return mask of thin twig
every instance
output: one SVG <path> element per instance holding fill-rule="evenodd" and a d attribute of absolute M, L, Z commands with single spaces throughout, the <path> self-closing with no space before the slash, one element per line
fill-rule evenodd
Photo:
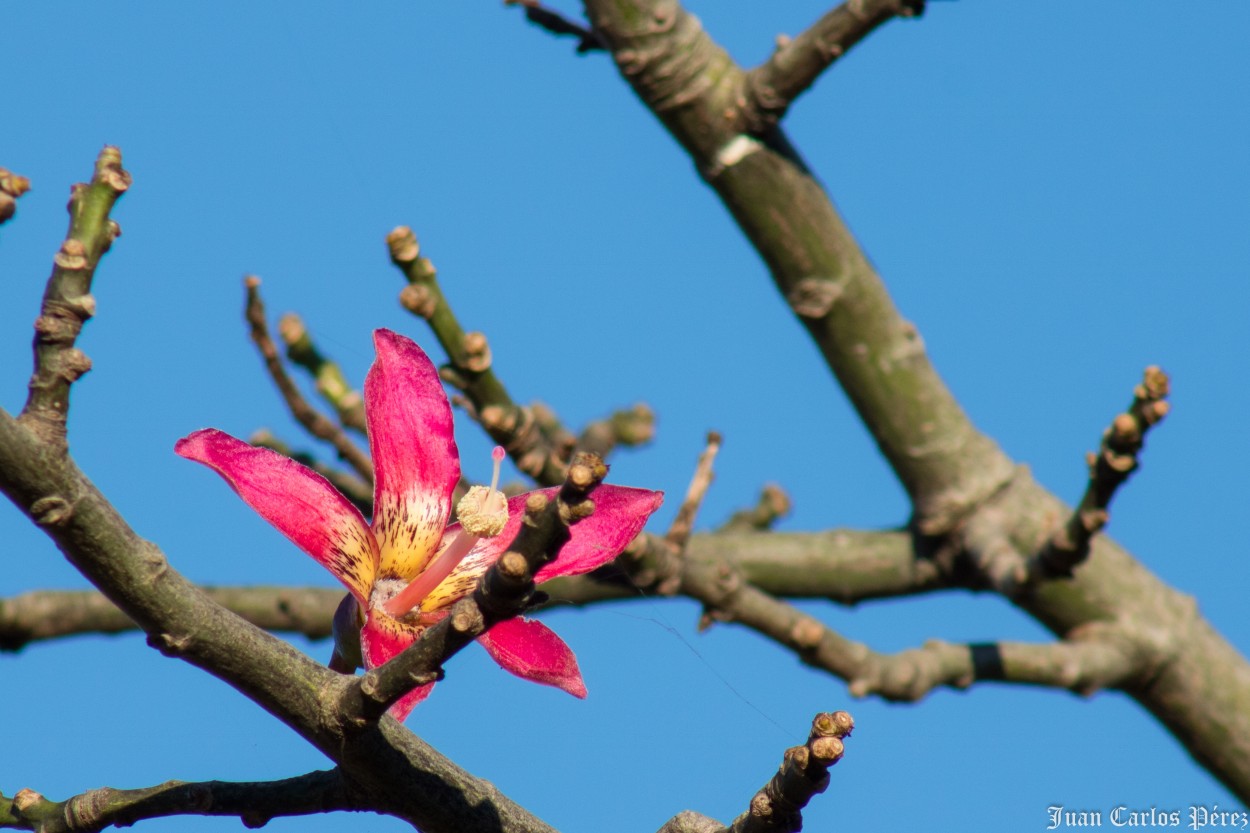
<path fill-rule="evenodd" d="M 246 294 L 245 317 L 250 326 L 251 337 L 261 355 L 270 376 L 286 403 L 293 417 L 313 436 L 331 444 L 342 458 L 362 477 L 372 484 L 374 473 L 370 457 L 351 441 L 340 426 L 319 412 L 308 403 L 286 371 L 268 329 L 263 302 L 259 293 L 260 279 L 249 275 L 245 280 Z"/>
<path fill-rule="evenodd" d="M 745 104 L 740 115 L 742 133 L 759 134 L 780 122 L 795 99 L 812 85 L 820 75 L 856 44 L 880 26 L 896 17 L 915 17 L 923 12 L 925 0 L 849 0 L 826 14 L 796 38 L 779 37 L 776 50 L 765 63 L 747 73 L 744 80 Z"/>
<path fill-rule="evenodd" d="M 595 51 L 605 51 L 607 46 L 597 33 L 588 27 L 572 21 L 558 12 L 545 7 L 537 0 L 504 0 L 505 5 L 516 5 L 524 8 L 527 20 L 554 35 L 559 36 L 571 35 L 578 38 L 577 53 L 582 54 Z"/>
<path fill-rule="evenodd" d="M 816 714 L 806 745 L 786 749 L 780 769 L 751 800 L 748 811 L 736 819 L 727 833 L 798 833 L 802 828 L 801 811 L 814 796 L 824 792 L 830 781 L 828 770 L 840 760 L 844 753 L 843 738 L 849 737 L 854 727 L 853 717 L 845 711 Z"/>
<path fill-rule="evenodd" d="M 606 459 L 617 446 L 634 447 L 644 445 L 652 441 L 655 435 L 655 415 L 653 410 L 644 403 L 638 403 L 630 408 L 616 411 L 607 418 L 594 421 L 585 426 L 577 440 L 576 446 L 578 450 L 595 453 Z"/>
<path fill-rule="evenodd" d="M 734 513 L 727 522 L 720 527 L 719 531 L 723 533 L 733 532 L 768 531 L 783 517 L 791 511 L 791 500 L 784 490 L 777 484 L 766 484 L 762 489 L 756 505 L 749 509 L 740 510 Z"/>
<path fill-rule="evenodd" d="M 363 435 L 367 434 L 367 424 L 362 394 L 348 383 L 339 365 L 323 355 L 314 343 L 301 318 L 292 312 L 282 316 L 278 324 L 279 335 L 285 345 L 288 360 L 304 368 L 312 375 L 318 392 L 335 410 L 342 425 Z"/>
<path fill-rule="evenodd" d="M 466 333 L 451 309 L 437 279 L 437 273 L 431 261 L 421 255 L 415 235 L 410 228 L 401 225 L 386 237 L 392 260 L 410 282 L 399 295 L 402 306 L 427 321 L 451 363 L 440 370 L 444 380 L 462 392 L 470 405 L 469 412 L 477 419 L 494 441 L 503 446 L 519 469 L 543 486 L 554 486 L 564 481 L 569 458 L 560 454 L 572 448 L 557 447 L 540 427 L 532 410 L 515 402 L 493 370 L 489 346 L 483 333 Z"/>
<path fill-rule="evenodd" d="M 131 175 L 123 169 L 120 149 L 106 146 L 96 160 L 94 175 L 89 183 L 79 183 L 72 188 L 69 205 L 70 223 L 68 234 L 54 258 L 54 268 L 46 286 L 41 312 L 35 323 L 34 352 L 34 372 L 30 380 L 28 399 L 19 418 L 20 423 L 62 452 L 65 448 L 66 422 L 71 384 L 90 369 L 91 361 L 75 345 L 84 323 L 95 313 L 95 301 L 90 292 L 94 273 L 99 260 L 121 233 L 120 226 L 108 216 L 115 203 L 131 184 Z"/>
<path fill-rule="evenodd" d="M 1170 388 L 1169 378 L 1159 367 L 1151 366 L 1144 371 L 1142 383 L 1134 388 L 1134 401 L 1125 412 L 1117 415 L 1103 435 L 1099 451 L 1088 455 L 1089 480 L 1081 501 L 1064 526 L 1057 530 L 1043 550 L 1030 563 L 1029 578 L 1034 580 L 1047 577 L 1071 576 L 1073 569 L 1088 557 L 1091 539 L 1108 523 L 1110 503 L 1116 492 L 1136 470 L 1147 431 L 1165 417 L 1170 407 L 1166 399 Z"/>
<path fill-rule="evenodd" d="M 684 550 L 692 532 L 695 519 L 714 477 L 713 463 L 722 443 L 722 436 L 717 431 L 710 431 L 707 436 L 705 450 L 700 454 L 695 471 L 682 504 L 666 535 L 667 542 L 679 553 Z"/>

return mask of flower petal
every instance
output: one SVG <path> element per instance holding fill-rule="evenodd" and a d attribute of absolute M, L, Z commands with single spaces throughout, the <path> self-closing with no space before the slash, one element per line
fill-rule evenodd
<path fill-rule="evenodd" d="M 419 627 L 406 626 L 385 615 L 371 610 L 360 635 L 364 664 L 367 670 L 381 666 L 412 644 L 424 629 Z M 405 720 L 414 707 L 428 697 L 436 683 L 431 682 L 414 689 L 397 701 L 388 711 L 392 716 L 401 721 Z"/>
<path fill-rule="evenodd" d="M 378 564 L 378 552 L 374 537 L 360 512 L 326 480 L 311 470 L 276 452 L 252 446 L 216 429 L 202 429 L 178 441 L 174 451 L 181 456 L 212 468 L 261 516 L 330 571 L 363 603 L 367 600 Z"/>
<path fill-rule="evenodd" d="M 595 509 L 592 515 L 576 523 L 570 528 L 571 539 L 560 551 L 556 559 L 543 566 L 536 575 L 536 581 L 540 583 L 561 576 L 587 573 L 611 561 L 634 539 L 663 501 L 663 492 L 604 484 L 597 487 L 591 494 Z"/>
<path fill-rule="evenodd" d="M 560 576 L 586 573 L 610 561 L 636 536 L 663 500 L 663 492 L 604 484 L 597 487 L 591 496 L 596 508 L 592 515 L 574 524 L 570 529 L 570 540 L 564 545 L 555 559 L 542 567 L 535 578 L 538 583 Z M 449 605 L 472 591 L 480 577 L 510 546 L 521 526 L 525 503 L 531 493 L 511 497 L 508 502 L 509 519 L 502 532 L 497 537 L 481 539 L 442 583 L 431 592 L 421 607 L 425 610 L 434 610 Z M 447 527 L 440 550 L 458 534 L 459 524 Z M 555 499 L 558 488 L 540 490 L 550 499 Z"/>
<path fill-rule="evenodd" d="M 479 637 L 478 641 L 501 667 L 524 679 L 557 687 L 579 698 L 586 698 L 587 691 L 573 651 L 560 637 L 540 622 L 518 617 L 500 621 Z"/>
<path fill-rule="evenodd" d="M 369 438 L 375 470 L 375 502 L 373 528 L 380 550 L 379 576 L 410 580 L 416 577 L 433 556 L 451 511 L 451 494 L 460 476 L 459 458 L 453 435 L 451 410 L 435 366 L 414 342 L 389 330 L 379 329 L 374 335 L 377 358 L 367 376 L 364 389 Z"/>

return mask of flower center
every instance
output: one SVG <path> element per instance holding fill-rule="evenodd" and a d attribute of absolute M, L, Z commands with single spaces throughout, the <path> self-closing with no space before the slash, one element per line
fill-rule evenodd
<path fill-rule="evenodd" d="M 492 480 L 489 487 L 474 486 L 470 489 L 456 506 L 461 528 L 444 550 L 410 583 L 381 604 L 381 609 L 392 617 L 400 618 L 421 604 L 432 591 L 441 584 L 477 543 L 482 537 L 495 537 L 501 533 L 508 519 L 507 499 L 498 488 L 500 466 L 506 451 L 500 446 L 496 446 L 491 453 L 494 463 Z"/>

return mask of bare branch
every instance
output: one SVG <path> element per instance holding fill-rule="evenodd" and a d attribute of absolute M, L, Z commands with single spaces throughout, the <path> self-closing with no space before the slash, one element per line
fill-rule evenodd
<path fill-rule="evenodd" d="M 135 623 L 104 596 L 95 591 L 33 591 L 0 601 L 0 651 L 17 651 L 33 642 L 89 633 L 115 634 L 137 630 Z M 298 633 L 314 640 L 330 637 L 333 613 L 343 595 L 342 589 L 267 587 L 201 587 L 207 597 L 258 627 L 269 631 Z"/>
<path fill-rule="evenodd" d="M 749 810 L 737 819 L 729 829 L 729 833 L 797 833 L 802 830 L 801 811 L 815 795 L 825 792 L 830 780 L 828 769 L 839 761 L 844 753 L 843 738 L 849 737 L 854 727 L 853 717 L 845 711 L 816 714 L 806 745 L 786 749 L 781 767 L 773 777 L 751 800 Z"/>
<path fill-rule="evenodd" d="M 18 421 L 63 452 L 65 445 L 65 428 L 71 384 L 90 369 L 91 361 L 75 345 L 84 323 L 95 314 L 95 301 L 90 292 L 95 269 L 101 257 L 121 233 L 120 226 L 108 217 L 113 205 L 131 183 L 130 174 L 123 169 L 121 154 L 117 148 L 106 146 L 98 156 L 91 182 L 73 185 L 69 204 L 70 224 L 68 234 L 54 258 L 54 268 L 46 286 L 40 315 L 35 323 L 34 354 L 34 372 L 29 385 L 29 396 Z"/>
<path fill-rule="evenodd" d="M 335 410 L 342 425 L 364 436 L 368 432 L 362 395 L 348 383 L 338 364 L 328 359 L 318 350 L 301 318 L 292 312 L 279 319 L 278 334 L 286 346 L 286 353 L 288 360 L 306 369 L 312 375 L 318 392 Z"/>
<path fill-rule="evenodd" d="M 788 514 L 791 509 L 791 501 L 785 491 L 777 484 L 766 484 L 762 490 L 756 505 L 750 509 L 738 511 L 718 530 L 723 533 L 757 531 L 769 531 L 778 520 Z"/>
<path fill-rule="evenodd" d="M 925 0 L 849 0 L 825 14 L 806 31 L 794 38 L 779 37 L 776 51 L 765 63 L 747 73 L 745 78 L 746 104 L 741 113 L 743 132 L 760 133 L 780 122 L 793 101 L 813 84 L 819 76 L 850 49 L 880 26 L 896 17 L 915 17 L 923 12 Z"/>
<path fill-rule="evenodd" d="M 371 483 L 373 479 L 373 466 L 369 456 L 352 442 L 341 428 L 310 405 L 286 372 L 269 331 L 265 316 L 265 308 L 259 292 L 260 280 L 252 275 L 245 279 L 247 297 L 245 315 L 250 327 L 251 337 L 261 355 L 270 376 L 286 403 L 293 417 L 313 436 L 331 444 L 340 456 L 363 478 Z"/>
<path fill-rule="evenodd" d="M 564 480 L 567 463 L 537 424 L 532 410 L 515 403 L 491 368 L 491 356 L 485 336 L 480 333 L 466 333 L 451 309 L 437 280 L 437 273 L 429 259 L 421 256 L 415 235 L 410 228 L 401 225 L 386 236 L 392 259 L 410 283 L 400 294 L 401 305 L 426 320 L 449 358 L 451 364 L 441 369 L 444 380 L 464 393 L 471 407 L 470 411 L 495 441 L 504 447 L 519 468 L 542 485 L 556 485 Z"/>
<path fill-rule="evenodd" d="M 705 450 L 700 454 L 695 471 L 683 502 L 665 537 L 669 545 L 677 552 L 683 552 L 690 538 L 697 513 L 714 478 L 713 464 L 723 440 L 718 432 L 708 432 Z"/>
<path fill-rule="evenodd" d="M 14 216 L 16 209 L 16 200 L 22 196 L 30 187 L 30 182 L 28 178 L 16 174 L 0 166 L 0 225 L 2 225 Z"/>
<path fill-rule="evenodd" d="M 925 592 L 946 586 L 930 562 L 913 557 L 909 538 L 904 532 L 868 532 L 837 530 L 824 533 L 793 533 L 761 535 L 695 534 L 688 544 L 685 558 L 696 563 L 725 560 L 750 583 L 773 596 L 797 598 L 826 598 L 842 603 Z M 113 634 L 136 630 L 138 626 L 98 592 L 42 590 L 0 600 L 0 650 L 19 650 L 32 642 L 91 633 Z M 207 587 L 200 588 L 210 598 L 253 624 L 269 631 L 300 633 L 315 640 L 330 635 L 334 612 L 344 592 L 327 588 L 245 587 Z M 570 576 L 544 582 L 541 590 L 550 597 L 547 605 L 589 605 L 604 601 L 642 598 L 636 586 L 623 580 Z"/>
<path fill-rule="evenodd" d="M 643 403 L 638 403 L 630 408 L 616 411 L 607 418 L 592 422 L 585 427 L 577 439 L 576 449 L 597 454 L 606 459 L 617 446 L 636 447 L 650 443 L 655 435 L 655 415 L 651 408 Z"/>
<path fill-rule="evenodd" d="M 556 36 L 570 35 L 578 38 L 577 53 L 582 54 L 594 51 L 603 51 L 607 48 L 603 41 L 593 30 L 575 22 L 555 11 L 545 7 L 537 0 L 504 0 L 505 5 L 517 5 L 523 7 L 528 21 Z"/>
<path fill-rule="evenodd" d="M 1071 575 L 1073 568 L 1088 557 L 1091 538 L 1104 527 L 1109 518 L 1109 505 L 1116 491 L 1137 468 L 1146 432 L 1165 417 L 1170 407 L 1166 400 L 1170 385 L 1168 376 L 1158 367 L 1152 366 L 1145 369 L 1143 380 L 1134 390 L 1134 400 L 1126 412 L 1117 415 L 1103 435 L 1099 453 L 1088 455 L 1089 481 L 1082 499 L 1063 527 L 1056 531 L 1048 544 L 1031 563 L 1029 573 L 1032 579 Z"/>
<path fill-rule="evenodd" d="M 126 827 L 142 820 L 185 815 L 238 817 L 247 828 L 261 827 L 273 818 L 307 815 L 335 811 L 359 811 L 372 809 L 359 795 L 355 795 L 338 770 L 329 770 L 272 782 L 190 782 L 170 781 L 150 788 L 121 790 L 110 788 L 95 789 L 60 802 L 48 800 L 33 790 L 23 789 L 10 799 L 0 795 L 0 826 L 49 833 L 93 833 L 109 826 Z"/>
<path fill-rule="evenodd" d="M 715 190 L 769 269 L 781 295 L 807 330 L 913 501 L 915 528 L 926 537 L 947 534 L 986 497 L 997 492 L 1012 475 L 1012 463 L 990 439 L 977 431 L 932 366 L 916 328 L 900 316 L 880 278 L 824 191 L 779 128 L 757 136 L 744 135 L 737 112 L 745 105 L 746 74 L 679 3 L 668 0 L 583 0 L 593 27 L 610 47 L 623 78 L 683 147 L 708 185 Z"/>

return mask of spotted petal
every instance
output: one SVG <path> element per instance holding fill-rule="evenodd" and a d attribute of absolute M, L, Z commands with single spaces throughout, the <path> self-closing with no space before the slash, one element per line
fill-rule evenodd
<path fill-rule="evenodd" d="M 311 470 L 274 451 L 254 447 L 216 429 L 203 429 L 179 440 L 174 451 L 181 456 L 212 468 L 261 516 L 330 571 L 362 604 L 367 600 L 376 572 L 378 552 L 373 535 L 359 511 L 326 480 Z"/>
<path fill-rule="evenodd" d="M 414 642 L 424 629 L 419 627 L 404 626 L 382 613 L 370 610 L 365 624 L 361 631 L 361 645 L 365 668 L 369 670 L 383 665 Z M 398 720 L 404 721 L 413 708 L 429 696 L 435 683 L 431 682 L 413 689 L 390 707 L 389 713 Z"/>
<path fill-rule="evenodd" d="M 595 505 L 594 513 L 570 527 L 570 537 L 555 559 L 542 567 L 535 578 L 539 583 L 560 576 L 590 572 L 614 558 L 641 530 L 649 517 L 662 504 L 663 492 L 604 484 L 597 487 L 591 495 Z M 450 604 L 472 591 L 478 579 L 510 546 L 521 526 L 528 493 L 508 499 L 509 520 L 497 537 L 481 539 L 441 584 L 430 593 L 423 609 L 433 610 Z M 440 550 L 459 532 L 459 524 L 447 527 Z M 558 488 L 540 490 L 554 501 Z"/>
<path fill-rule="evenodd" d="M 451 409 L 434 365 L 414 342 L 389 330 L 379 329 L 374 335 L 377 358 L 366 379 L 364 390 L 370 444 L 375 470 L 375 502 L 373 528 L 380 550 L 379 576 L 410 580 L 416 577 L 433 556 L 451 511 L 452 492 L 460 476 L 458 452 L 453 438 Z"/>
<path fill-rule="evenodd" d="M 587 691 L 574 654 L 567 644 L 556 634 L 540 622 L 517 617 L 499 622 L 477 639 L 500 666 L 523 679 L 557 687 L 579 698 L 586 698 Z"/>

